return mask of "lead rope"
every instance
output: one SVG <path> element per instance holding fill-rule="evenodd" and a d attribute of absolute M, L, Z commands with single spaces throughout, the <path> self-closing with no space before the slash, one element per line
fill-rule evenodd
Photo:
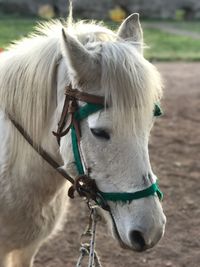
<path fill-rule="evenodd" d="M 84 257 L 87 256 L 89 257 L 88 263 L 88 267 L 102 267 L 98 256 L 96 251 L 95 250 L 95 244 L 96 228 L 98 217 L 97 212 L 95 207 L 90 207 L 91 211 L 89 223 L 88 227 L 84 233 L 82 234 L 82 238 L 84 237 L 88 238 L 89 236 L 90 240 L 90 241 L 86 243 L 82 243 L 81 241 L 80 251 L 80 255 L 76 265 L 76 267 L 80 267 L 82 266 L 82 262 Z"/>

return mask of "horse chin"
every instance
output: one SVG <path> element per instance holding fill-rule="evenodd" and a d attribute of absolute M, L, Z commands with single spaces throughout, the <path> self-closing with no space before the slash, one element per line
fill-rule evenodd
<path fill-rule="evenodd" d="M 100 221 L 103 222 L 108 226 L 111 235 L 118 243 L 121 248 L 126 249 L 131 249 L 128 245 L 123 242 L 120 236 L 114 219 L 112 214 L 109 211 L 109 214 L 106 210 L 106 212 L 103 210 L 99 208 L 98 211 L 98 213 L 102 220 Z"/>
<path fill-rule="evenodd" d="M 119 245 L 122 249 L 133 250 L 134 250 L 133 248 L 129 246 L 124 242 L 123 242 L 122 238 L 121 238 L 116 225 L 115 221 L 112 219 L 112 228 L 111 230 L 113 238 L 117 241 Z"/>
<path fill-rule="evenodd" d="M 117 231 L 116 226 L 114 222 L 112 229 L 112 235 L 114 239 L 118 242 L 119 246 L 123 249 L 129 249 L 129 250 L 131 249 L 128 245 L 124 243 L 119 235 L 118 230 Z"/>
<path fill-rule="evenodd" d="M 106 225 L 107 223 L 109 230 L 110 228 L 110 233 L 112 237 L 116 240 L 121 248 L 126 249 L 130 249 L 130 247 L 123 242 L 119 234 L 116 224 L 112 215 L 110 213 L 110 217 L 106 211 L 106 215 L 100 208 L 99 210 L 99 214 L 105 223 Z"/>

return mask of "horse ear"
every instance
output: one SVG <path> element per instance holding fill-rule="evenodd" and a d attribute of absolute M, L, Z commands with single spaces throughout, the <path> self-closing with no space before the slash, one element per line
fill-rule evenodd
<path fill-rule="evenodd" d="M 142 51 L 143 37 L 143 33 L 139 19 L 139 15 L 138 13 L 134 13 L 132 14 L 124 20 L 118 30 L 118 33 L 117 33 L 119 37 L 125 40 L 128 40 L 133 41 L 139 43 L 141 47 L 140 48 Z"/>
<path fill-rule="evenodd" d="M 78 80 L 78 82 L 82 82 L 90 80 L 93 78 L 94 80 L 94 69 L 96 66 L 97 61 L 92 53 L 85 48 L 79 41 L 71 36 L 62 29 L 62 35 L 61 46 L 62 54 L 66 57 L 69 64 L 69 68 L 73 71 L 74 71 Z"/>

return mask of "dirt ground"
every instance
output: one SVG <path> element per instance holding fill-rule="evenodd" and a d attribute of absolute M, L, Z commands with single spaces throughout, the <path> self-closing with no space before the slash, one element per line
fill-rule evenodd
<path fill-rule="evenodd" d="M 200 63 L 158 63 L 157 66 L 163 76 L 165 83 L 165 95 L 162 104 L 165 114 L 162 118 L 157 118 L 150 142 L 150 155 L 152 164 L 154 171 L 160 179 L 160 186 L 165 195 L 163 205 L 167 218 L 167 223 L 165 235 L 158 245 L 149 251 L 142 253 L 137 253 L 121 249 L 116 242 L 107 233 L 105 226 L 102 224 L 98 225 L 97 247 L 102 263 L 103 267 L 126 267 L 130 266 L 141 267 L 200 267 L 200 179 L 199 175 L 200 167 L 199 163 L 200 155 Z M 36 267 L 74 267 L 79 254 L 79 237 L 87 221 L 87 213 L 83 203 L 74 200 L 68 221 L 64 229 L 59 235 L 42 247 L 34 262 Z"/>

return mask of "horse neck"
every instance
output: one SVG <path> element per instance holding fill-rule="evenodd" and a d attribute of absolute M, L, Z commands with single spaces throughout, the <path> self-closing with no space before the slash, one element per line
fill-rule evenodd
<path fill-rule="evenodd" d="M 65 184 L 65 179 L 58 174 L 48 163 L 43 160 L 39 154 L 34 151 L 34 150 L 22 136 L 20 136 L 18 144 L 17 152 L 18 156 L 24 153 L 24 156 L 20 159 L 19 159 L 17 164 L 19 167 L 23 165 L 27 166 L 26 172 L 22 174 L 25 177 L 29 177 L 31 172 L 32 179 L 38 191 L 46 192 L 46 197 L 52 196 Z M 62 160 L 59 147 L 56 139 L 52 132 L 56 130 L 57 126 L 61 113 L 64 100 L 64 89 L 69 81 L 67 68 L 63 60 L 59 64 L 57 71 L 57 85 L 53 88 L 54 92 L 51 107 L 49 118 L 46 123 L 45 127 L 42 132 L 41 140 L 39 140 L 39 144 L 61 167 L 63 164 L 63 160 Z M 70 160 L 72 152 L 71 149 L 67 149 L 67 155 L 65 155 L 66 162 L 64 162 L 67 166 L 68 158 Z M 64 147 L 70 143 L 70 136 L 62 138 L 64 139 Z M 15 128 L 15 130 L 16 135 L 20 135 L 19 134 Z M 34 136 L 33 139 L 34 142 Z"/>
<path fill-rule="evenodd" d="M 43 202 L 47 201 L 56 195 L 65 184 L 65 179 L 44 160 L 42 158 L 31 146 L 19 131 L 18 131 L 12 123 L 3 130 L 9 133 L 9 137 L 7 140 L 7 145 L 10 156 L 8 164 L 9 168 L 7 169 L 15 169 L 15 175 L 8 172 L 6 176 L 11 176 L 8 178 L 13 180 L 16 186 L 17 191 L 17 185 L 23 182 L 24 190 L 30 190 L 32 189 L 31 193 L 37 195 Z M 40 140 L 39 144 L 61 167 L 63 164 L 59 151 L 59 147 L 55 138 L 52 133 L 52 130 L 55 130 L 57 126 L 56 110 L 52 110 L 48 120 L 42 132 L 41 140 Z M 32 137 L 32 138 L 35 143 L 34 137 Z"/>

